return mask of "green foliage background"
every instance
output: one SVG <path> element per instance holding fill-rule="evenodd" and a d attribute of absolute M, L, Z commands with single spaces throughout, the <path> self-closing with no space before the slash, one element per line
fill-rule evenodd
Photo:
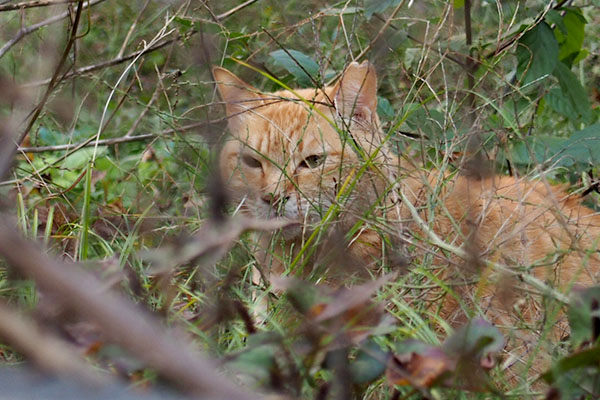
<path fill-rule="evenodd" d="M 93 269 L 102 274 L 126 273 L 120 285 L 132 297 L 165 314 L 170 321 L 185 326 L 198 344 L 218 356 L 229 355 L 243 371 L 251 370 L 258 381 L 268 387 L 278 350 L 260 336 L 253 348 L 245 326 L 238 318 L 221 325 L 206 320 L 202 311 L 238 300 L 253 307 L 250 290 L 251 251 L 243 241 L 214 268 L 194 269 L 192 264 L 168 279 L 173 291 L 163 290 L 148 261 L 165 255 L 149 252 L 203 226 L 212 213 L 207 199 L 218 146 L 225 133 L 224 115 L 210 72 L 211 65 L 222 65 L 264 91 L 279 89 L 276 83 L 237 62 L 242 61 L 295 88 L 331 83 L 351 60 L 368 60 L 376 66 L 379 80 L 379 112 L 386 133 L 391 135 L 399 153 L 422 159 L 432 168 L 458 159 L 475 144 L 500 173 L 539 175 L 544 170 L 554 183 L 569 183 L 572 192 L 591 192 L 590 206 L 597 201 L 600 157 L 600 48 L 598 1 L 425 1 L 376 0 L 336 1 L 259 0 L 241 8 L 241 1 L 103 1 L 83 9 L 75 42 L 58 70 L 79 3 L 0 12 L 0 89 L 0 118 L 14 129 L 14 139 L 28 134 L 18 149 L 12 171 L 0 185 L 5 210 L 17 217 L 21 234 L 44 241 L 51 253 L 66 259 L 104 261 Z M 381 347 L 402 338 L 417 338 L 436 345 L 442 338 L 423 318 L 423 305 L 412 310 L 401 302 L 405 281 L 391 285 L 380 297 L 392 301 L 399 327 L 389 336 L 381 335 L 376 341 Z M 3 271 L 0 292 L 12 303 L 29 309 L 37 306 L 37 293 L 27 281 L 8 279 Z M 321 382 L 330 382 L 329 370 L 300 365 L 302 381 L 295 389 L 298 396 L 315 396 Z M 281 301 L 274 306 L 267 329 L 284 337 L 291 332 L 286 325 L 290 312 Z M 378 374 L 357 391 L 365 398 L 391 398 L 395 392 L 386 388 Z M 23 36 L 10 47 L 5 47 L 25 29 L 67 11 L 69 16 Z M 7 363 L 19 359 L 16 353 L 1 351 Z M 527 384 L 510 394 L 520 396 L 533 390 Z M 432 389 L 431 397 L 449 396 L 447 390 Z M 43 100 L 51 76 L 57 80 Z M 41 103 L 39 116 L 32 120 L 32 111 Z M 400 388 L 402 395 L 411 396 L 411 388 Z M 230 286 L 231 270 L 236 273 L 235 284 Z"/>

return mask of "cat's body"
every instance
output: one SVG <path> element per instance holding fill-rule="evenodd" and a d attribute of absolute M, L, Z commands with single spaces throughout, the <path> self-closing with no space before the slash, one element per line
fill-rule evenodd
<path fill-rule="evenodd" d="M 484 277 L 478 285 L 467 285 L 457 291 L 471 304 L 477 305 L 488 318 L 502 325 L 512 324 L 512 316 L 517 314 L 527 322 L 541 320 L 543 310 L 533 301 L 518 302 L 523 285 L 518 275 L 531 274 L 541 283 L 565 292 L 574 285 L 591 285 L 596 283 L 600 267 L 600 217 L 560 189 L 545 182 L 495 176 L 471 178 L 459 173 L 451 174 L 425 170 L 417 165 L 399 161 L 385 145 L 376 113 L 376 79 L 374 69 L 367 64 L 352 63 L 337 84 L 322 91 L 312 89 L 261 94 L 224 69 L 216 68 L 214 74 L 226 106 L 232 139 L 225 144 L 220 156 L 220 167 L 236 200 L 243 201 L 243 209 L 255 216 L 264 218 L 278 216 L 294 221 L 294 225 L 277 234 L 275 246 L 270 235 L 258 238 L 258 258 L 264 268 L 276 274 L 282 273 L 287 260 L 295 260 L 316 226 L 330 218 L 331 206 L 343 201 L 339 224 L 346 230 L 353 228 L 346 244 L 349 253 L 365 265 L 373 265 L 384 255 L 381 231 L 393 239 L 407 234 L 416 245 L 415 257 L 431 256 L 431 251 L 417 242 L 430 243 L 440 239 L 449 245 L 444 250 L 435 252 L 432 264 L 444 271 L 438 276 L 444 280 L 468 280 L 475 275 Z M 465 315 L 456 301 L 445 301 L 443 316 L 452 321 L 464 321 Z M 494 263 L 517 272 L 504 276 L 498 275 Z M 518 290 L 501 291 L 504 285 Z M 368 168 L 361 168 L 370 160 Z"/>

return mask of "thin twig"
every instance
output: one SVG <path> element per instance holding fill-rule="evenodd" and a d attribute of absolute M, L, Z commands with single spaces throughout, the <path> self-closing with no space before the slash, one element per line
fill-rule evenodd
<path fill-rule="evenodd" d="M 39 7 L 51 6 L 55 5 L 73 3 L 80 1 L 78 0 L 37 0 L 35 1 L 24 2 L 18 3 L 13 3 L 0 5 L 0 12 L 18 10 Z"/>
<path fill-rule="evenodd" d="M 19 136 L 16 141 L 18 144 L 22 143 L 24 139 L 30 131 L 45 105 L 56 84 L 62 69 L 68 57 L 68 55 L 77 37 L 77 32 L 83 7 L 84 0 L 79 0 L 74 22 L 70 33 L 68 41 L 60 60 L 41 100 L 34 110 L 33 114 L 29 119 L 27 126 Z"/>
<path fill-rule="evenodd" d="M 114 138 L 101 139 L 97 141 L 99 146 L 110 145 L 132 142 L 150 140 L 162 137 L 168 137 L 174 135 L 175 133 L 187 131 L 201 127 L 214 124 L 225 121 L 227 118 L 223 118 L 214 120 L 195 123 L 172 129 L 168 129 L 161 132 L 136 135 L 132 136 L 125 136 Z M 82 142 L 59 145 L 43 146 L 29 147 L 19 146 L 16 150 L 20 153 L 40 153 L 54 151 L 63 151 L 76 149 L 78 150 L 85 147 L 94 146 L 96 137 L 95 135 Z"/>
<path fill-rule="evenodd" d="M 142 50 L 136 51 L 125 56 L 116 58 L 76 69 L 69 72 L 64 75 L 63 80 L 64 80 L 87 73 L 129 61 L 141 55 L 144 55 L 163 48 L 168 45 L 182 38 L 179 34 L 176 38 L 169 39 Z M 50 79 L 43 79 L 45 80 L 31 82 L 21 86 L 25 88 L 40 86 L 50 83 Z"/>
<path fill-rule="evenodd" d="M 446 49 L 443 54 L 443 58 L 444 57 L 462 67 L 465 68 L 465 64 L 460 60 L 448 54 Z M 414 42 L 424 46 L 425 44 L 423 41 L 417 38 L 409 33 L 407 33 L 406 36 L 408 39 Z M 374 17 L 378 19 L 382 22 L 386 22 L 386 19 L 382 17 L 379 13 L 374 13 L 373 16 Z M 390 24 L 389 27 L 397 31 L 401 30 L 396 26 L 394 24 Z"/>
<path fill-rule="evenodd" d="M 499 44 L 496 49 L 487 54 L 482 58 L 488 59 L 496 56 L 511 46 L 516 42 L 521 39 L 522 36 L 542 22 L 544 21 L 545 16 L 550 9 L 554 9 L 555 10 L 561 8 L 568 0 L 561 0 L 553 7 L 546 7 L 543 12 L 541 12 L 531 25 L 528 28 L 521 31 L 510 38 L 503 43 Z M 550 1 L 548 5 L 551 3 Z"/>
<path fill-rule="evenodd" d="M 375 36 L 369 43 L 355 58 L 355 60 L 359 60 L 367 54 L 375 43 L 387 29 L 397 14 L 404 5 L 405 1 L 401 0 L 386 21 Z"/>
<path fill-rule="evenodd" d="M 363 58 L 371 49 L 376 42 L 390 25 L 395 17 L 402 7 L 406 1 L 402 0 L 398 4 L 384 23 L 383 25 L 373 39 L 371 39 L 367 46 L 355 57 L 353 57 L 353 61 L 357 61 Z M 340 77 L 342 73 L 341 72 L 331 79 L 328 83 L 329 84 L 336 81 Z"/>
<path fill-rule="evenodd" d="M 461 247 L 457 247 L 442 240 L 428 225 L 421 217 L 418 210 L 416 208 L 404 193 L 402 189 L 397 191 L 403 205 L 407 207 L 413 219 L 421 230 L 425 233 L 433 245 L 450 252 L 465 260 L 469 260 L 471 255 Z M 538 290 L 545 295 L 547 295 L 567 305 L 569 304 L 569 298 L 555 289 L 549 286 L 542 281 L 531 275 L 526 273 L 522 273 L 504 265 L 487 260 L 484 260 L 485 263 L 498 271 L 521 279 L 526 283 Z"/>
<path fill-rule="evenodd" d="M 131 25 L 129 29 L 121 47 L 118 53 L 117 54 L 117 58 L 122 57 L 128 44 L 131 37 L 136 27 L 144 12 L 149 4 L 150 0 L 146 0 L 136 18 Z"/>
<path fill-rule="evenodd" d="M 156 87 L 151 97 L 151 98 L 125 135 L 125 137 L 129 137 L 133 135 L 139 125 L 153 104 L 158 98 L 160 95 L 160 91 L 161 85 L 156 85 Z M 158 77 L 159 81 L 167 69 L 173 52 L 174 46 L 172 46 L 169 50 L 168 54 L 165 61 L 162 66 L 160 72 L 158 72 Z"/>
<path fill-rule="evenodd" d="M 467 82 L 469 94 L 468 95 L 469 99 L 468 103 L 469 111 L 470 116 L 475 103 L 475 96 L 473 92 L 472 92 L 475 85 L 474 70 L 476 67 L 476 63 L 473 62 L 471 47 L 472 45 L 472 38 L 471 15 L 471 0 L 465 0 L 464 5 L 464 20 L 465 24 L 466 44 L 469 53 L 467 57 L 465 62 L 467 75 Z"/>
<path fill-rule="evenodd" d="M 247 0 L 247 1 L 221 14 L 217 15 L 217 20 L 222 20 L 227 18 L 232 15 L 244 8 L 258 1 L 259 0 Z"/>
<path fill-rule="evenodd" d="M 3 45 L 0 49 L 0 59 L 4 56 L 8 50 L 26 36 L 34 32 L 43 27 L 53 24 L 62 20 L 70 16 L 70 12 L 67 11 L 42 21 L 38 23 L 22 29 L 17 33 L 17 35 Z M 83 8 L 88 8 L 93 6 L 106 0 L 92 0 L 87 3 Z"/>
<path fill-rule="evenodd" d="M 152 46 L 147 49 L 134 52 L 124 56 L 114 58 L 114 59 L 90 65 L 73 70 L 67 73 L 63 77 L 63 79 L 67 79 L 87 73 L 126 62 L 133 59 L 141 54 L 146 54 L 161 49 L 170 44 L 185 38 L 186 39 L 199 32 L 196 30 L 189 30 L 185 36 L 178 35 L 177 37 L 170 39 Z M 248 5 L 259 0 L 252 0 L 252 2 L 247 2 L 224 13 L 215 16 L 220 20 L 226 19 Z M 41 86 L 50 83 L 51 79 L 46 79 L 38 81 L 30 82 L 21 86 L 25 88 Z M 4 46 L 0 50 L 0 56 L 2 58 Z M 105 0 L 95 0 L 92 5 Z"/>

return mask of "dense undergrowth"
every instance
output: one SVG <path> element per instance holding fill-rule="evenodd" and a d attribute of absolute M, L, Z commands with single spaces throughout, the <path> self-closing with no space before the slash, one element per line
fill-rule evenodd
<path fill-rule="evenodd" d="M 597 207 L 600 175 L 599 14 L 597 1 L 345 1 L 136 1 L 94 0 L 47 6 L 0 0 L 0 204 L 2 213 L 0 295 L 9 315 L 24 314 L 39 325 L 42 335 L 26 346 L 1 327 L 0 358 L 7 367 L 29 359 L 58 376 L 70 369 L 39 356 L 46 347 L 56 350 L 47 357 L 80 358 L 134 387 L 152 387 L 163 378 L 197 395 L 210 392 L 203 386 L 193 387 L 175 371 L 143 354 L 164 342 L 150 340 L 146 351 L 119 339 L 118 322 L 100 322 L 85 302 L 74 308 L 73 299 L 38 273 L 18 265 L 45 258 L 19 259 L 37 251 L 16 239 L 18 235 L 38 242 L 59 268 L 72 262 L 100 280 L 99 304 L 110 287 L 154 314 L 153 326 L 160 331 L 166 325 L 217 361 L 231 385 L 246 385 L 248 399 L 256 391 L 298 398 L 527 398 L 594 398 L 599 395 L 598 294 L 592 289 L 579 297 L 547 296 L 548 315 L 557 315 L 561 300 L 571 298 L 571 336 L 553 347 L 531 349 L 548 352 L 552 360 L 541 374 L 524 371 L 515 379 L 507 377 L 503 334 L 472 310 L 465 311 L 474 319 L 462 327 L 452 329 L 425 300 L 433 287 L 452 297 L 454 289 L 438 279 L 430 257 L 402 260 L 402 271 L 391 271 L 385 260 L 373 277 L 339 293 L 316 285 L 323 277 L 284 283 L 284 290 L 273 290 L 268 282 L 253 283 L 254 251 L 245 231 L 270 227 L 227 216 L 237 214 L 236 205 L 227 203 L 215 162 L 226 131 L 226 118 L 211 75 L 211 66 L 222 65 L 265 92 L 291 87 L 313 87 L 332 83 L 350 61 L 370 60 L 378 74 L 378 112 L 385 132 L 398 154 L 421 162 L 427 167 L 456 172 L 464 156 L 477 150 L 496 173 L 545 178 L 583 196 L 590 207 Z M 543 335 L 551 330 L 546 320 L 530 328 Z M 1 313 L 0 326 L 16 322 Z"/>

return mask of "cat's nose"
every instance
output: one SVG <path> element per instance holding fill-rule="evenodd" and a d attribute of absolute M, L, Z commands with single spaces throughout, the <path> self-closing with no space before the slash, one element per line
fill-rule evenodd
<path fill-rule="evenodd" d="M 278 194 L 274 193 L 270 193 L 262 196 L 262 200 L 266 203 L 272 206 L 282 205 L 285 204 L 290 197 L 289 195 Z"/>

